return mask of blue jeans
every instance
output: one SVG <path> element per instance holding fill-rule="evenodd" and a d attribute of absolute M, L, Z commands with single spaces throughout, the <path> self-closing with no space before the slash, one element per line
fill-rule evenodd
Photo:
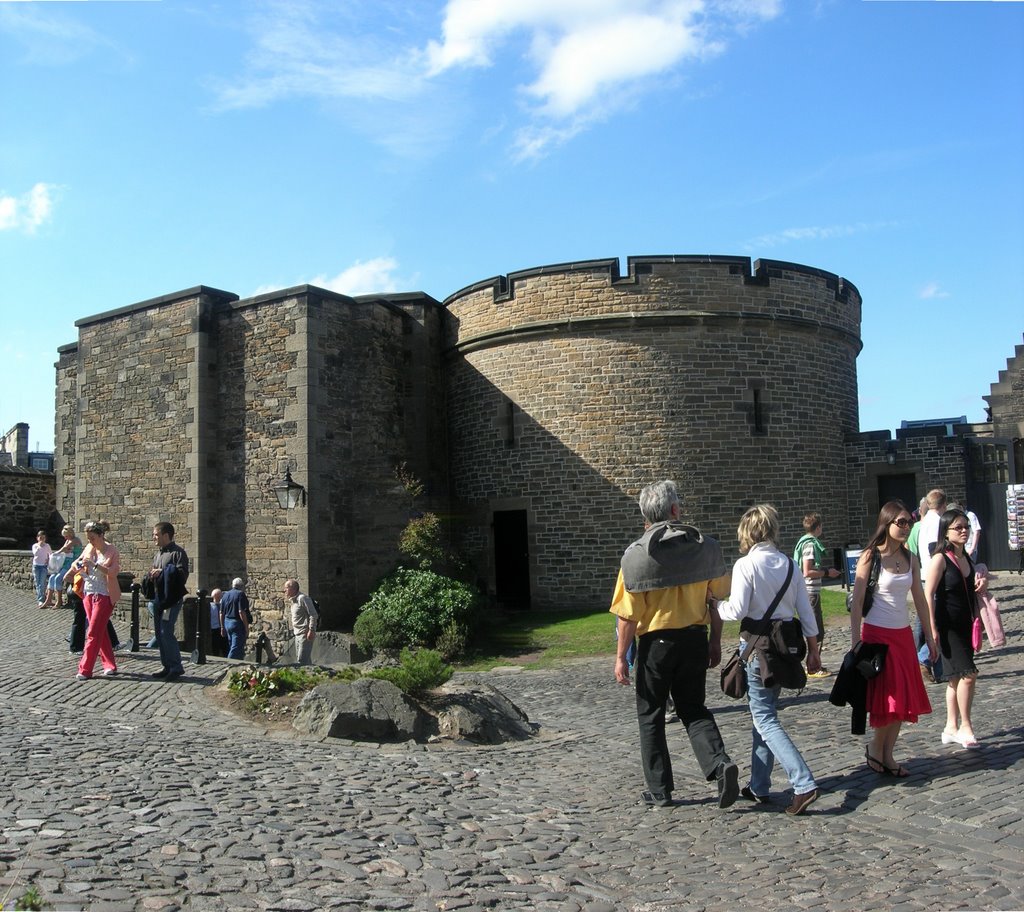
<path fill-rule="evenodd" d="M 34 583 L 38 602 L 43 602 L 46 597 L 46 590 L 48 575 L 48 569 L 47 565 L 33 564 Z"/>
<path fill-rule="evenodd" d="M 804 794 L 816 788 L 815 780 L 804 759 L 779 722 L 777 701 L 782 687 L 767 688 L 762 684 L 759 663 L 755 652 L 747 663 L 748 697 L 752 721 L 752 744 L 750 790 L 757 796 L 767 797 L 770 792 L 772 770 L 776 759 L 784 769 L 796 795 Z M 741 640 L 740 650 L 745 648 Z"/>
<path fill-rule="evenodd" d="M 175 629 L 177 620 L 184 601 L 180 600 L 176 604 L 158 610 L 152 601 L 149 606 L 154 618 L 154 623 L 157 634 L 161 663 L 164 669 L 173 674 L 180 674 L 184 671 L 181 656 L 180 647 L 176 637 Z"/>
<path fill-rule="evenodd" d="M 224 623 L 228 638 L 229 646 L 227 658 L 242 660 L 245 656 L 245 651 L 247 635 L 244 623 L 240 619 L 225 618 Z"/>
<path fill-rule="evenodd" d="M 63 566 L 59 572 L 54 574 L 50 574 L 48 578 L 47 587 L 52 590 L 61 590 L 63 587 L 64 579 L 67 568 L 71 562 L 69 557 L 65 561 Z"/>
<path fill-rule="evenodd" d="M 629 646 L 625 657 L 627 662 L 628 668 L 632 670 L 635 663 L 637 652 L 637 647 L 635 637 L 633 641 Z M 618 640 L 618 620 L 616 617 L 614 630 L 616 641 Z"/>

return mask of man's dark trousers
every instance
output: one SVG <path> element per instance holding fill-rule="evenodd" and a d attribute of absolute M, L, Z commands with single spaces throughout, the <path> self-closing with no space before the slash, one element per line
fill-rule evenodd
<path fill-rule="evenodd" d="M 674 789 L 671 761 L 665 733 L 665 705 L 670 694 L 688 736 L 699 766 L 707 780 L 715 779 L 721 764 L 730 762 L 717 725 L 705 704 L 708 651 L 707 629 L 702 625 L 685 628 L 651 632 L 640 636 L 636 664 L 636 700 L 643 771 L 649 790 L 656 795 L 669 796 Z"/>

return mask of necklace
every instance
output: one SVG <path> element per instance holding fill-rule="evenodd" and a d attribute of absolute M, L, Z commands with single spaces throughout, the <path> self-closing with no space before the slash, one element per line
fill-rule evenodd
<path fill-rule="evenodd" d="M 904 572 L 899 557 L 899 551 L 892 555 L 886 555 L 891 562 L 891 568 L 890 572 L 897 574 Z"/>

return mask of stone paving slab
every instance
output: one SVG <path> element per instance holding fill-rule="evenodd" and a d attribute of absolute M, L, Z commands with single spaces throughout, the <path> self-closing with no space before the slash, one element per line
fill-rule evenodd
<path fill-rule="evenodd" d="M 650 811 L 637 802 L 642 785 L 632 690 L 614 683 L 611 655 L 546 672 L 509 670 L 485 675 L 542 726 L 538 739 L 501 747 L 373 745 L 283 737 L 220 710 L 203 693 L 224 673 L 226 662 L 187 667 L 185 677 L 169 684 L 148 677 L 159 665 L 155 650 L 118 654 L 120 676 L 79 683 L 64 640 L 71 613 L 37 610 L 31 593 L 0 586 L 0 895 L 6 908 L 32 883 L 55 910 L 394 910 L 706 910 L 780 907 L 807 910 L 1023 909 L 1024 900 L 1024 731 L 1022 706 L 1024 579 L 1004 573 L 994 582 L 1009 640 L 1003 649 L 982 654 L 975 721 L 984 748 L 974 753 L 941 745 L 943 687 L 928 686 L 935 713 L 903 731 L 901 756 L 914 774 L 907 780 L 882 779 L 863 768 L 864 739 L 849 735 L 849 714 L 827 703 L 831 680 L 813 681 L 803 694 L 787 699 L 784 719 L 825 791 L 806 816 L 792 820 L 783 813 L 786 782 L 777 778 L 774 806 L 718 809 L 712 787 L 700 778 L 680 725 L 671 725 L 679 805 Z M 709 695 L 729 750 L 746 773 L 750 719 L 744 704 L 722 698 L 709 674 Z M 826 645 L 826 664 L 838 667 L 846 637 L 836 633 Z"/>

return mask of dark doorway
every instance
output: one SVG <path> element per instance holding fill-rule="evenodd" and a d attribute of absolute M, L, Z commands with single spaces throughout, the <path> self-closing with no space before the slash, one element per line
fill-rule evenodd
<path fill-rule="evenodd" d="M 493 512 L 493 523 L 495 558 L 495 582 L 496 598 L 500 607 L 511 609 L 526 609 L 530 607 L 530 586 L 527 514 L 525 510 L 505 510 Z"/>
<path fill-rule="evenodd" d="M 987 564 L 990 570 L 1017 570 L 1021 565 L 1021 552 L 1011 552 L 1009 545 L 1006 495 L 1008 484 L 1015 478 L 1014 442 L 1008 439 L 986 438 L 969 439 L 968 460 L 967 507 L 977 515 L 982 528 L 978 551 L 978 560 Z"/>
<path fill-rule="evenodd" d="M 915 484 L 915 477 L 914 473 L 902 474 L 880 475 L 877 480 L 878 486 L 879 508 L 891 500 L 901 500 L 907 507 L 912 513 L 918 507 L 919 499 L 916 493 Z"/>

